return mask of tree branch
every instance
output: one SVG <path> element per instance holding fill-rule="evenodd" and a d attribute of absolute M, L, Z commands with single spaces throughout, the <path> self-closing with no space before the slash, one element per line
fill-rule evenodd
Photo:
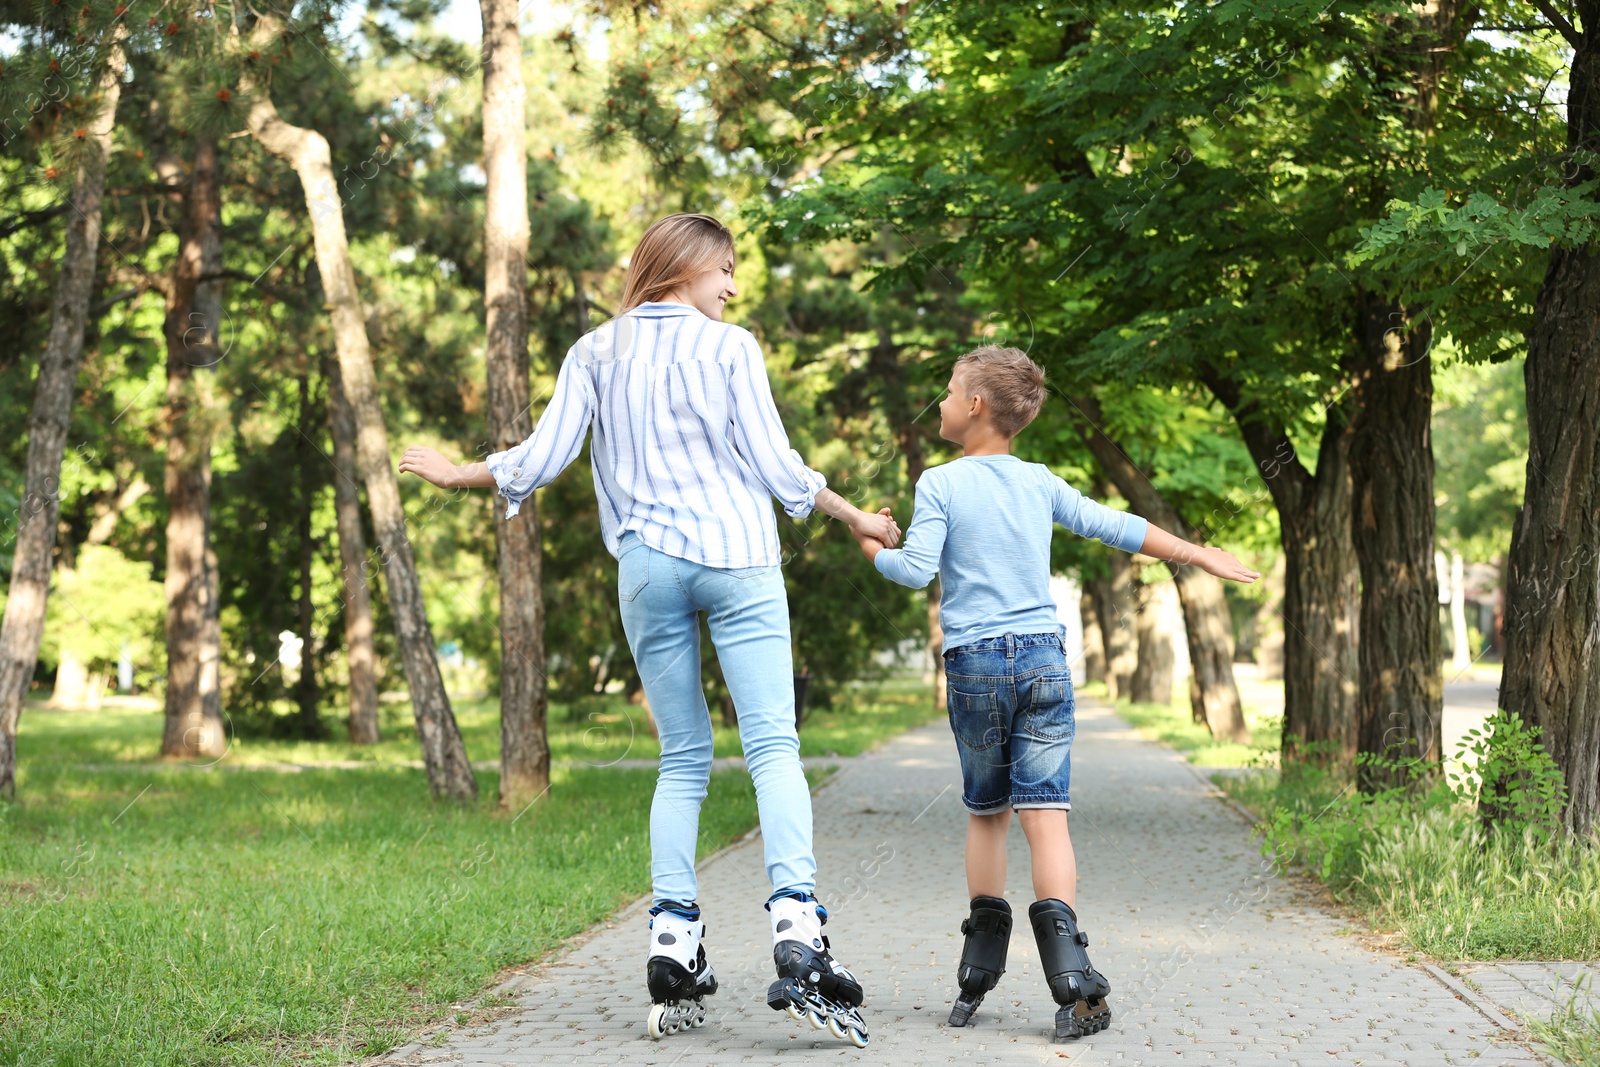
<path fill-rule="evenodd" d="M 1070 396 L 1062 394 L 1078 415 L 1079 429 L 1096 461 L 1109 479 L 1128 502 L 1132 510 L 1154 524 L 1186 540 L 1196 540 L 1196 533 L 1156 488 L 1149 478 L 1101 428 L 1105 418 L 1096 400 L 1086 395 Z"/>
<path fill-rule="evenodd" d="M 1209 363 L 1202 362 L 1196 368 L 1197 377 L 1229 411 L 1235 419 L 1248 450 L 1280 511 L 1292 513 L 1298 512 L 1313 477 L 1302 464 L 1287 433 L 1280 423 L 1267 421 L 1256 401 L 1244 401 L 1238 380 L 1222 373 Z"/>
<path fill-rule="evenodd" d="M 47 221 L 65 212 L 69 206 L 67 200 L 49 208 L 26 212 L 12 218 L 0 225 L 0 239 L 18 231 Z"/>
<path fill-rule="evenodd" d="M 1546 0 L 1528 0 L 1531 4 L 1547 18 L 1551 24 L 1568 42 L 1575 50 L 1582 46 L 1582 36 L 1568 20 Z"/>
<path fill-rule="evenodd" d="M 97 318 L 119 303 L 141 296 L 149 287 L 136 285 L 124 289 L 103 299 L 91 307 L 90 318 Z"/>

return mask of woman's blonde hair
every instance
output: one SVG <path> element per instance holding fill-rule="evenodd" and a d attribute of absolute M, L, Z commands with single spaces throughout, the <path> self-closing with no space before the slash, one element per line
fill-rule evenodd
<path fill-rule="evenodd" d="M 624 313 L 644 303 L 658 299 L 709 270 L 716 269 L 735 252 L 732 232 L 716 218 L 702 214 L 674 214 L 659 219 L 645 232 L 631 255 L 620 313 Z"/>

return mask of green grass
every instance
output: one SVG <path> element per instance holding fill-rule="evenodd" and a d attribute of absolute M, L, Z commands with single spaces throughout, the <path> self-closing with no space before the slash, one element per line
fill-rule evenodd
<path fill-rule="evenodd" d="M 1600 956 L 1600 845 L 1483 830 L 1473 804 L 1459 802 L 1442 791 L 1412 798 L 1360 799 L 1347 777 L 1297 765 L 1286 778 L 1277 767 L 1281 738 L 1281 714 L 1264 715 L 1247 700 L 1244 711 L 1253 736 L 1250 746 L 1213 740 L 1207 728 L 1192 721 L 1186 687 L 1175 687 L 1172 707 L 1116 701 L 1115 710 L 1144 736 L 1168 745 L 1201 767 L 1255 769 L 1213 776 L 1219 787 L 1274 828 L 1270 845 L 1285 863 L 1296 863 L 1322 878 L 1337 898 L 1359 910 L 1376 929 L 1395 932 L 1420 953 L 1442 960 L 1591 959 Z M 1105 699 L 1104 683 L 1089 683 L 1079 691 Z"/>
<path fill-rule="evenodd" d="M 96 711 L 59 711 L 29 704 L 19 723 L 19 764 L 23 771 L 35 763 L 147 764 L 157 758 L 163 722 L 160 711 L 115 708 Z M 858 755 L 881 739 L 935 718 L 926 684 L 892 681 L 849 688 L 836 699 L 834 708 L 808 710 L 800 735 L 802 757 Z M 554 761 L 600 766 L 623 759 L 657 760 L 660 750 L 642 710 L 618 696 L 587 698 L 573 705 L 552 702 L 548 714 L 548 736 Z M 402 763 L 420 758 L 408 701 L 383 702 L 380 711 L 383 740 L 375 745 L 357 745 L 337 738 L 320 742 L 233 737 L 225 765 L 335 761 Z M 454 701 L 454 710 L 470 759 L 498 762 L 500 750 L 498 701 L 479 699 Z M 737 728 L 722 726 L 720 714 L 713 714 L 715 752 L 718 757 L 740 755 Z M 343 724 L 324 720 L 337 734 Z"/>
<path fill-rule="evenodd" d="M 1600 1067 L 1600 1008 L 1582 1006 L 1586 995 L 1591 992 L 1588 981 L 1583 981 L 1567 1003 L 1556 1010 L 1549 1020 L 1529 1020 L 1529 1029 L 1536 1040 L 1549 1054 L 1571 1067 Z"/>
<path fill-rule="evenodd" d="M 1600 843 L 1561 836 L 1551 840 L 1531 831 L 1521 834 L 1484 830 L 1473 804 L 1447 801 L 1441 791 L 1410 798 L 1361 799 L 1345 776 L 1298 766 L 1286 778 L 1274 768 L 1239 776 L 1217 775 L 1213 779 L 1225 793 L 1265 819 L 1281 860 L 1297 863 L 1321 877 L 1337 898 L 1359 910 L 1376 929 L 1395 932 L 1422 954 L 1441 960 L 1592 959 L 1600 955 Z"/>
<path fill-rule="evenodd" d="M 31 708 L 21 722 L 18 803 L 0 809 L 0 1064 L 340 1064 L 399 1046 L 483 993 L 498 971 L 539 957 L 649 889 L 648 813 L 655 775 L 649 769 L 558 764 L 551 792 L 517 818 L 494 810 L 496 774 L 478 772 L 482 801 L 468 806 L 431 803 L 422 771 L 395 764 L 416 754 L 400 728 L 358 769 L 312 769 L 293 774 L 200 772 L 184 767 L 147 768 L 159 731 L 159 712 L 40 713 Z M 816 716 L 802 734 L 813 751 L 854 752 L 927 717 L 927 694 L 859 692 L 859 707 Z M 754 794 L 746 773 L 714 774 L 699 830 L 701 856 L 727 844 L 755 824 Z M 228 760 L 351 759 L 352 745 L 241 741 Z M 584 746 L 586 723 L 555 720 L 556 754 L 654 755 L 652 740 Z M 493 759 L 492 717 L 462 707 L 470 754 Z"/>
<path fill-rule="evenodd" d="M 1194 722 L 1187 685 L 1174 685 L 1172 705 L 1137 704 L 1122 699 L 1113 703 L 1116 713 L 1136 728 L 1142 736 L 1165 744 L 1184 755 L 1194 765 L 1209 767 L 1236 767 L 1258 765 L 1264 761 L 1275 761 L 1280 745 L 1282 714 L 1264 714 L 1249 702 L 1244 705 L 1245 718 L 1252 735 L 1250 744 L 1215 740 L 1205 725 Z M 1105 700 L 1107 691 L 1104 682 L 1096 681 L 1077 686 L 1079 693 Z"/>

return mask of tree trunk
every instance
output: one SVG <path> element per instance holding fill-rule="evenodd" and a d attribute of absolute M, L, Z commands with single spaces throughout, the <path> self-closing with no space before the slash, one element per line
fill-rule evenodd
<path fill-rule="evenodd" d="M 1435 764 L 1439 757 L 1439 724 L 1442 713 L 1441 643 L 1437 576 L 1434 565 L 1435 526 L 1431 440 L 1432 394 L 1429 323 L 1412 324 L 1407 310 L 1366 293 L 1361 303 L 1361 325 L 1351 359 L 1353 418 L 1350 457 L 1354 505 L 1353 538 L 1361 573 L 1358 721 L 1359 753 L 1386 761 L 1419 759 Z M 1406 783 L 1411 774 L 1386 762 L 1368 762 L 1360 767 L 1359 786 L 1366 792 Z"/>
<path fill-rule="evenodd" d="M 1084 662 L 1083 671 L 1083 681 L 1088 682 L 1107 679 L 1105 644 L 1098 617 L 1098 604 L 1086 581 L 1080 596 L 1079 608 L 1082 627 L 1082 638 Z"/>
<path fill-rule="evenodd" d="M 60 650 L 52 695 L 48 703 L 52 708 L 79 709 L 85 707 L 89 685 L 89 673 L 86 663 L 79 657 L 77 650 L 63 646 Z"/>
<path fill-rule="evenodd" d="M 1134 627 L 1137 639 L 1137 666 L 1129 689 L 1132 702 L 1171 705 L 1175 663 L 1171 616 L 1179 611 L 1174 583 L 1163 581 L 1149 584 L 1141 583 L 1139 590 L 1139 605 Z"/>
<path fill-rule="evenodd" d="M 1137 665 L 1137 641 L 1134 629 L 1136 606 L 1131 558 L 1122 553 L 1113 551 L 1105 556 L 1109 574 L 1088 583 L 1096 602 L 1099 627 L 1105 654 L 1105 672 L 1108 700 L 1126 699 L 1129 695 L 1132 677 Z"/>
<path fill-rule="evenodd" d="M 88 132 L 89 149 L 74 182 L 66 225 L 66 242 L 51 313 L 51 327 L 41 361 L 30 418 L 25 487 L 18 513 L 12 572 L 3 622 L 0 626 L 0 800 L 15 797 L 16 727 L 34 671 L 43 630 L 59 513 L 59 475 L 84 337 L 88 305 L 95 281 L 106 164 L 126 60 L 123 45 L 127 30 L 119 22 L 98 87 L 99 102 Z"/>
<path fill-rule="evenodd" d="M 184 215 L 167 295 L 165 330 L 167 379 L 165 488 L 168 500 L 166 572 L 165 576 L 167 672 L 162 757 L 185 759 L 218 759 L 227 751 L 228 739 L 216 696 L 219 628 L 209 624 L 219 616 L 207 557 L 210 535 L 211 448 L 217 421 L 214 366 L 220 361 L 221 281 L 215 277 L 222 269 L 220 167 L 216 141 L 197 137 L 191 169 L 183 194 Z"/>
<path fill-rule="evenodd" d="M 1563 772 L 1569 793 L 1564 818 L 1571 829 L 1584 834 L 1600 823 L 1600 256 L 1593 247 L 1553 249 L 1537 301 L 1525 367 L 1529 445 L 1524 502 L 1514 524 L 1509 560 L 1500 705 L 1540 729 L 1542 743 Z M 1573 185 L 1593 180 L 1600 143 L 1600 11 L 1592 1 L 1579 5 L 1583 31 L 1575 45 L 1568 102 L 1568 146 L 1574 160 L 1583 160 L 1571 179 Z"/>
<path fill-rule="evenodd" d="M 1249 737 L 1232 668 L 1232 623 L 1221 580 L 1193 565 L 1169 563 L 1183 608 L 1191 664 L 1190 694 L 1197 721 L 1204 721 L 1215 738 L 1248 743 Z M 1137 514 L 1182 539 L 1197 542 L 1200 537 L 1159 493 L 1150 480 L 1100 428 L 1104 423 L 1097 401 L 1085 395 L 1071 400 L 1089 421 L 1081 429 L 1098 464 Z"/>
<path fill-rule="evenodd" d="M 302 183 L 312 224 L 317 264 L 327 300 L 344 386 L 358 427 L 357 451 L 383 563 L 429 786 L 434 798 L 475 799 L 478 790 L 439 670 L 434 639 L 427 620 L 377 392 L 362 310 L 325 137 L 315 131 L 289 125 L 281 119 L 265 87 L 257 85 L 247 65 L 240 84 L 251 100 L 246 125 L 262 147 L 293 165 Z M 259 17 L 252 39 L 265 46 L 282 27 L 275 17 Z"/>
<path fill-rule="evenodd" d="M 296 527 L 299 544 L 299 590 L 297 606 L 297 626 L 300 639 L 300 662 L 294 689 L 294 698 L 298 708 L 299 736 L 306 740 L 322 740 L 323 732 L 318 712 L 319 696 L 315 668 L 316 631 L 312 591 L 314 552 L 312 522 L 315 499 L 320 481 L 320 471 L 313 468 L 311 441 L 303 430 L 295 438 L 296 466 L 301 498 Z M 298 427 L 314 426 L 310 400 L 310 370 L 307 366 L 298 378 Z M 315 462 L 321 462 L 320 453 Z"/>
<path fill-rule="evenodd" d="M 344 623 L 349 681 L 349 739 L 356 744 L 376 744 L 380 739 L 375 671 L 374 628 L 371 599 L 365 564 L 366 554 L 357 478 L 355 421 L 345 394 L 337 361 L 328 360 L 325 369 L 329 390 L 330 426 L 333 442 L 335 504 L 344 592 Z"/>
<path fill-rule="evenodd" d="M 480 0 L 483 56 L 483 132 L 486 185 L 485 240 L 486 351 L 489 437 L 493 451 L 512 448 L 531 433 L 525 266 L 529 237 L 525 137 L 525 100 L 517 0 Z M 495 520 L 501 611 L 501 772 L 499 801 L 502 808 L 519 810 L 549 789 L 550 756 L 546 732 L 547 705 L 539 521 L 535 497 L 528 498 L 515 520 Z"/>
<path fill-rule="evenodd" d="M 1348 767 L 1357 752 L 1360 608 L 1359 575 L 1351 521 L 1350 432 L 1343 406 L 1331 406 L 1326 413 L 1315 472 L 1305 469 L 1283 424 L 1267 418 L 1253 401 L 1244 401 L 1238 381 L 1204 365 L 1200 377 L 1233 415 L 1278 511 L 1281 543 L 1284 549 L 1283 642 L 1284 711 L 1282 757 Z"/>

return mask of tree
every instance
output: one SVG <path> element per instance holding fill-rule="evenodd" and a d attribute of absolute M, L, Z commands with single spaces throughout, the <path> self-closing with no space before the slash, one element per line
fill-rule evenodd
<path fill-rule="evenodd" d="M 1350 505 L 1349 430 L 1342 409 L 1332 404 L 1326 414 L 1313 468 L 1307 469 L 1286 427 L 1257 401 L 1245 401 L 1239 381 L 1202 365 L 1201 378 L 1235 418 L 1278 513 L 1285 564 L 1282 616 L 1284 620 L 1283 673 L 1285 692 L 1282 755 L 1285 760 L 1307 759 L 1336 766 L 1351 766 L 1358 750 L 1357 692 L 1359 675 L 1360 575 L 1354 547 Z"/>
<path fill-rule="evenodd" d="M 50 583 L 50 568 L 60 506 L 59 479 L 90 297 L 95 283 L 105 173 L 125 65 L 125 29 L 120 23 L 108 34 L 109 44 L 93 95 L 87 103 L 89 118 L 82 130 L 83 151 L 75 166 L 66 241 L 51 318 L 49 339 L 42 358 L 29 427 L 27 472 L 4 619 L 0 626 L 0 799 L 13 799 L 15 790 L 17 724 L 38 656 Z"/>
<path fill-rule="evenodd" d="M 1562 241 L 1552 250 L 1538 296 L 1525 367 L 1529 444 L 1524 503 L 1518 514 L 1511 541 L 1501 705 L 1540 729 L 1542 741 L 1562 771 L 1568 787 L 1567 824 L 1581 834 L 1600 824 L 1600 630 L 1600 328 L 1600 256 L 1592 231 L 1583 242 Z M 1580 208 L 1592 214 L 1600 151 L 1600 3 L 1581 0 L 1575 6 L 1580 25 L 1572 25 L 1549 3 L 1535 3 L 1572 48 L 1564 187 L 1578 196 Z"/>
<path fill-rule="evenodd" d="M 515 446 L 531 434 L 527 313 L 525 293 L 529 230 L 527 164 L 524 130 L 526 120 L 518 4 L 513 0 L 480 0 L 483 36 L 483 132 L 486 191 L 484 234 L 488 422 L 491 446 L 496 452 Z M 499 802 L 503 808 L 519 810 L 550 788 L 550 754 L 545 732 L 547 704 L 538 502 L 530 496 L 513 520 L 496 520 L 501 616 L 501 770 Z"/>
<path fill-rule="evenodd" d="M 1214 738 L 1248 742 L 1249 735 L 1232 669 L 1233 644 L 1230 613 L 1224 598 L 1221 580 L 1191 564 L 1169 563 L 1182 605 L 1190 657 L 1190 692 L 1194 719 L 1207 725 Z M 1150 522 L 1188 541 L 1205 540 L 1163 497 L 1145 472 L 1139 470 L 1105 431 L 1105 417 L 1097 401 L 1081 395 L 1069 401 L 1083 416 L 1082 432 L 1091 452 L 1106 474 L 1135 511 Z"/>
<path fill-rule="evenodd" d="M 1393 269 L 1352 270 L 1345 256 L 1391 197 L 1419 191 L 1434 174 L 1454 182 L 1504 173 L 1537 128 L 1544 61 L 1467 31 L 1467 17 L 1422 25 L 1390 4 L 1313 5 L 1286 2 L 1183 8 L 1157 19 L 1110 5 L 922 5 L 906 12 L 902 36 L 921 81 L 843 73 L 813 91 L 830 99 L 866 82 L 867 106 L 834 137 L 853 148 L 830 172 L 784 200 L 775 215 L 792 237 L 854 235 L 887 221 L 919 242 L 903 270 L 959 269 L 969 296 L 1012 325 L 1030 323 L 1052 376 L 1079 394 L 1110 383 L 1182 389 L 1214 379 L 1276 447 L 1256 456 L 1261 475 L 1287 476 L 1300 487 L 1287 493 L 1263 486 L 1258 498 L 1295 506 L 1279 523 L 1296 572 L 1311 538 L 1336 529 L 1347 501 L 1348 454 L 1315 454 L 1365 433 L 1368 470 L 1380 454 L 1382 419 L 1363 419 L 1356 404 L 1383 400 L 1380 378 L 1351 387 L 1405 325 L 1406 343 L 1422 346 L 1420 301 L 1394 306 L 1400 290 Z M 1287 692 L 1289 729 L 1348 753 L 1356 694 L 1344 695 L 1359 627 L 1346 625 L 1354 559 L 1335 535 L 1331 557 L 1285 601 L 1286 629 L 1300 632 Z M 1428 569 L 1412 532 L 1368 542 L 1375 569 L 1362 603 L 1400 637 L 1391 649 L 1426 675 L 1427 635 L 1420 612 Z M 1489 253 L 1467 277 L 1477 304 L 1451 308 L 1451 336 L 1502 334 L 1523 276 L 1510 256 Z M 1406 554 L 1405 613 L 1377 580 L 1384 552 Z M 1405 479 L 1426 474 L 1413 403 L 1407 414 Z M 1429 706 L 1426 691 L 1411 690 L 1406 728 L 1418 737 Z M 1335 639 L 1339 652 L 1310 654 L 1312 632 Z M 1424 508 L 1432 498 L 1408 482 L 1401 504 Z M 1384 683 L 1375 660 L 1361 685 L 1376 695 Z M 1433 107 L 1439 118 L 1432 132 L 1412 120 Z M 1310 701 L 1334 697 L 1332 722 Z"/>
<path fill-rule="evenodd" d="M 314 130 L 291 125 L 281 118 L 267 88 L 252 70 L 256 60 L 246 59 L 239 85 L 250 100 L 246 127 L 266 150 L 291 164 L 300 178 L 312 224 L 319 275 L 327 297 L 343 383 L 357 423 L 357 453 L 380 546 L 430 789 L 435 797 L 476 798 L 477 790 L 439 669 L 433 637 L 424 608 L 378 397 L 366 330 L 326 139 Z M 263 16 L 255 25 L 249 38 L 252 51 L 261 56 L 282 45 L 285 31 L 275 18 Z"/>
<path fill-rule="evenodd" d="M 1541 730 L 1543 743 L 1561 768 L 1568 786 L 1567 824 L 1583 832 L 1600 821 L 1600 680 L 1591 651 L 1600 639 L 1600 383 L 1600 340 L 1595 328 L 1600 286 L 1600 258 L 1595 252 L 1600 206 L 1596 201 L 1600 72 L 1599 11 L 1593 3 L 1576 3 L 1577 25 L 1552 4 L 1537 2 L 1547 24 L 1521 32 L 1520 51 L 1558 70 L 1563 58 L 1552 43 L 1572 48 L 1566 120 L 1553 151 L 1544 141 L 1544 117 L 1552 112 L 1539 91 L 1523 112 L 1531 116 L 1531 148 L 1471 182 L 1439 181 L 1386 204 L 1387 214 L 1366 229 L 1355 259 L 1395 273 L 1411 296 L 1435 313 L 1474 325 L 1494 312 L 1463 282 L 1502 256 L 1537 267 L 1541 259 L 1523 255 L 1525 249 L 1549 250 L 1541 279 L 1524 287 L 1535 298 L 1517 302 L 1493 324 L 1459 334 L 1469 358 L 1503 360 L 1517 351 L 1502 335 L 1508 330 L 1525 329 L 1528 448 L 1523 502 L 1514 522 L 1508 564 L 1502 706 Z"/>
<path fill-rule="evenodd" d="M 172 161 L 171 180 L 180 184 L 183 215 L 178 250 L 166 287 L 167 416 L 165 489 L 168 503 L 166 573 L 165 577 L 167 677 L 162 755 L 166 757 L 221 757 L 229 743 L 221 713 L 220 656 L 216 581 L 209 562 L 211 525 L 210 512 L 211 452 L 216 420 L 215 367 L 221 358 L 221 168 L 215 138 L 197 136 L 187 181 Z"/>
<path fill-rule="evenodd" d="M 328 382 L 330 428 L 334 446 L 334 487 L 344 603 L 343 611 L 349 676 L 349 704 L 348 729 L 351 742 L 372 745 L 380 740 L 373 637 L 373 613 L 366 571 L 366 551 L 357 481 L 355 419 L 343 390 L 337 360 L 325 361 Z"/>

